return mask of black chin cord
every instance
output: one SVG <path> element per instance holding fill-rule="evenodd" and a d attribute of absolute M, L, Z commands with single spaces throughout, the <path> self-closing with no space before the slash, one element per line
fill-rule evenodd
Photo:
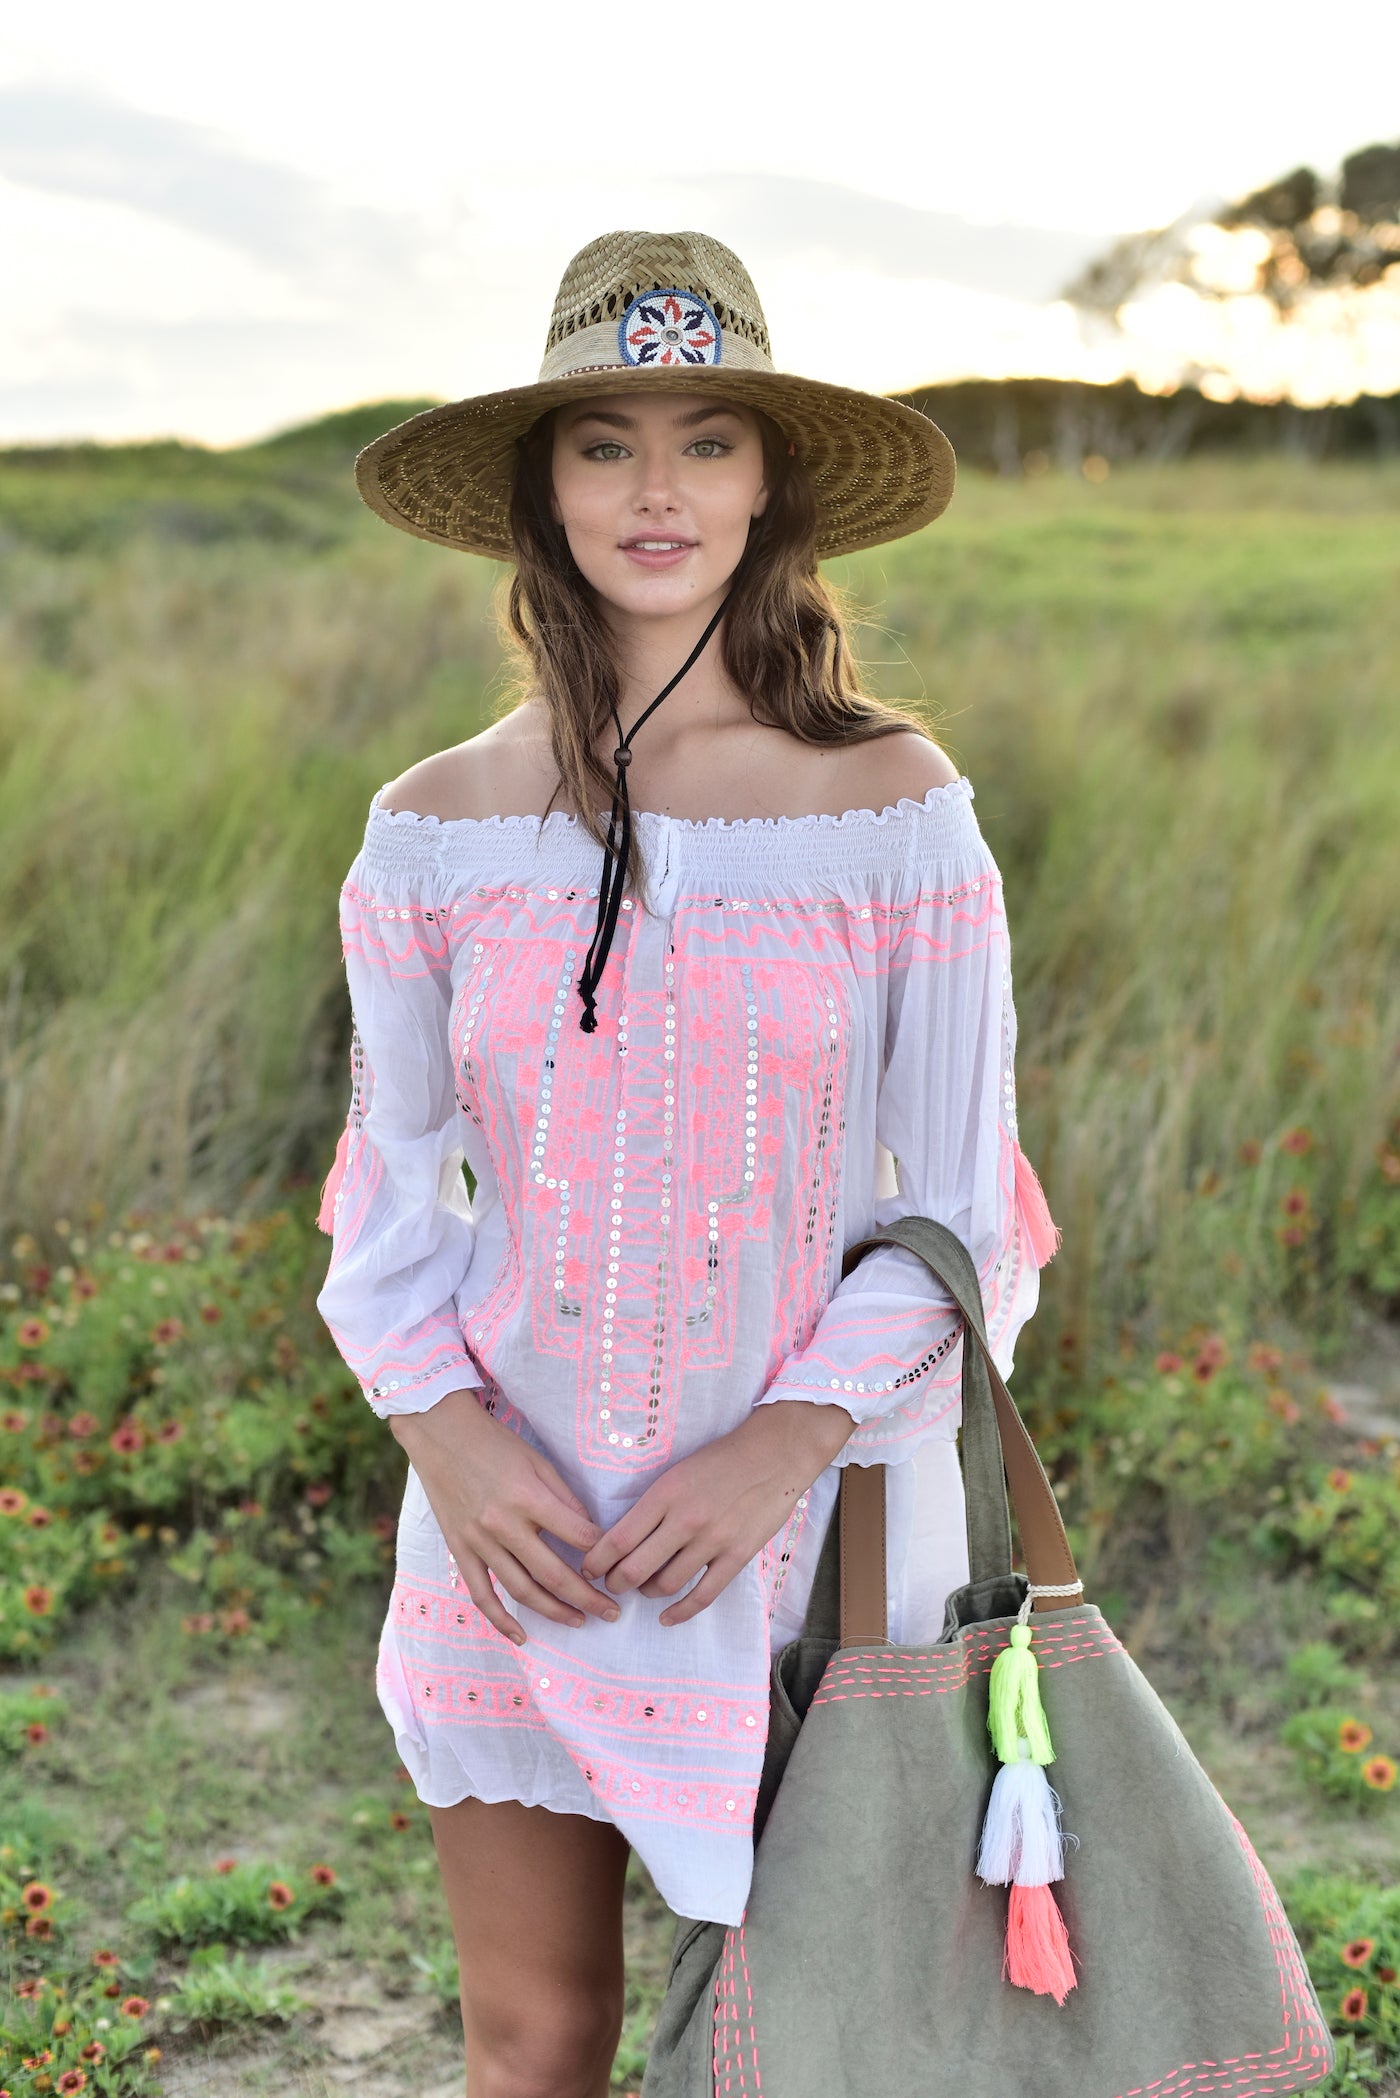
<path fill-rule="evenodd" d="M 609 702 L 619 739 L 614 755 L 616 774 L 600 887 L 597 926 L 577 985 L 584 1009 L 580 1019 L 580 1030 L 590 1034 L 596 1030 L 595 995 L 612 943 L 625 885 L 633 829 L 626 773 L 632 757 L 630 745 L 639 728 L 688 673 L 703 652 L 719 624 L 727 601 L 726 597 L 711 619 L 684 663 L 624 736 L 615 705 Z"/>

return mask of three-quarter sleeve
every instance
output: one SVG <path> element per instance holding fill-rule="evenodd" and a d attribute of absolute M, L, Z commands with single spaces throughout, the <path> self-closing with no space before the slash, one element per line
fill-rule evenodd
<path fill-rule="evenodd" d="M 958 843 L 936 850 L 917 847 L 891 894 L 884 1051 L 876 1101 L 875 1134 L 896 1161 L 897 1192 L 874 1198 L 874 1227 L 907 1215 L 926 1215 L 946 1224 L 968 1248 L 979 1275 L 992 1354 L 1003 1376 L 1010 1376 L 1017 1336 L 1039 1301 L 1038 1273 L 1060 1240 L 1036 1176 L 1017 1139 L 1015 1064 L 1017 1029 L 1001 874 L 969 812 L 966 831 Z M 858 1423 L 837 1462 L 900 1462 L 931 1436 L 952 1437 L 961 1415 L 962 1320 L 947 1291 L 919 1258 L 900 1246 L 869 1251 L 833 1289 L 808 1343 L 786 1359 L 759 1403 L 795 1398 L 842 1405 Z M 853 1226 L 846 1242 L 867 1234 Z"/>
<path fill-rule="evenodd" d="M 462 1167 L 449 1032 L 451 960 L 447 921 L 435 900 L 432 860 L 373 855 L 367 845 L 356 858 L 340 892 L 340 929 L 353 1018 L 350 1103 L 334 1163 L 325 1184 L 318 1222 L 332 1237 L 331 1259 L 316 1305 L 337 1347 L 378 1416 L 424 1411 L 453 1389 L 481 1387 L 483 1380 L 467 1353 L 457 1304 L 472 1260 L 475 1232 Z"/>

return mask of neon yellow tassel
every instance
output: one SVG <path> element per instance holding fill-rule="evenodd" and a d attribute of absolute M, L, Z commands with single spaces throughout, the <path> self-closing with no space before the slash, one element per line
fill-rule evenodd
<path fill-rule="evenodd" d="M 1010 1628 L 1010 1644 L 997 1655 L 990 1674 L 988 1724 L 999 1760 L 1011 1764 L 1022 1759 L 1021 1737 L 1027 1742 L 1030 1761 L 1043 1765 L 1054 1761 L 1054 1751 L 1038 1688 L 1039 1663 L 1031 1649 L 1030 1626 L 1017 1623 Z"/>

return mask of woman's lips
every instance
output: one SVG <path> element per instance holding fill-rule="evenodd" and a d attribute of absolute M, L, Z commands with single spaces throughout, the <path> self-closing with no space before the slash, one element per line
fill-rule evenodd
<path fill-rule="evenodd" d="M 664 547 L 653 544 L 648 546 L 625 542 L 621 550 L 638 565 L 648 569 L 667 569 L 680 564 L 694 549 L 694 542 L 682 542 Z"/>

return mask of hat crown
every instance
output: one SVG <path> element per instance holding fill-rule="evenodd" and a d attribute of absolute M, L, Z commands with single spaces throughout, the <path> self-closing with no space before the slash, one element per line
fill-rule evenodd
<path fill-rule="evenodd" d="M 689 292 L 705 302 L 726 334 L 750 343 L 765 363 L 771 363 L 771 347 L 766 322 L 754 283 L 739 258 L 725 244 L 698 232 L 661 233 L 618 230 L 595 239 L 574 255 L 562 275 L 545 344 L 545 362 L 572 336 L 599 325 L 617 326 L 630 303 L 640 294 L 668 289 Z"/>

